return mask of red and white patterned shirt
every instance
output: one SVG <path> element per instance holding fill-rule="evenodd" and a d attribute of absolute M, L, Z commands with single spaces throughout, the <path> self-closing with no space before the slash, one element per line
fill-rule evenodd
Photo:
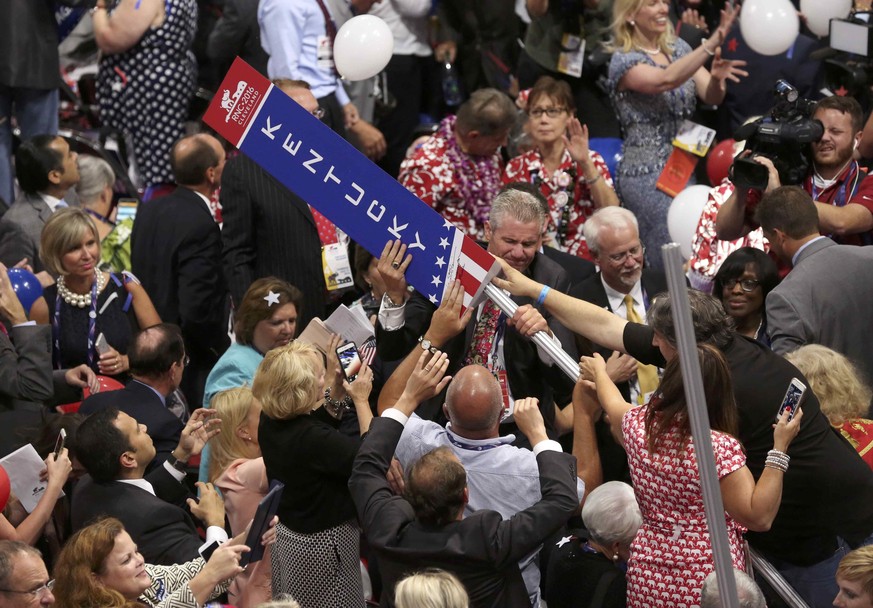
<path fill-rule="evenodd" d="M 551 240 L 550 245 L 574 255 L 588 259 L 592 259 L 585 241 L 582 227 L 587 218 L 596 210 L 589 185 L 585 183 L 580 167 L 571 158 L 569 152 L 565 149 L 558 169 L 549 175 L 544 166 L 540 152 L 534 149 L 510 160 L 503 174 L 503 184 L 519 181 L 537 184 L 548 202 L 550 211 L 547 231 Z M 605 182 L 613 189 L 614 186 L 608 167 L 600 154 L 594 151 L 589 151 L 589 155 Z"/>
<path fill-rule="evenodd" d="M 453 135 L 454 115 L 443 120 L 438 132 L 424 143 L 411 157 L 404 160 L 401 165 L 398 180 L 403 186 L 471 237 L 478 240 L 484 240 L 484 223 L 488 218 L 492 200 L 501 187 L 502 162 L 498 153 L 488 157 L 478 157 L 466 154 L 459 149 Z"/>

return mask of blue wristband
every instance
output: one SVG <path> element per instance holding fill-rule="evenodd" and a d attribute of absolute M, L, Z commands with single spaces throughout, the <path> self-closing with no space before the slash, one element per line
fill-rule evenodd
<path fill-rule="evenodd" d="M 537 306 L 542 306 L 548 293 L 551 289 L 549 286 L 545 285 L 542 289 L 537 300 Z"/>

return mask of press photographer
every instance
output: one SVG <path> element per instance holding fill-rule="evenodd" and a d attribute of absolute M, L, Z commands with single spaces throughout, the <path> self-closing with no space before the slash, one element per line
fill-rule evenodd
<path fill-rule="evenodd" d="M 793 136 L 774 148 L 761 145 L 761 127 L 752 136 L 752 153 L 746 158 L 766 168 L 766 184 L 762 180 L 753 188 L 738 186 L 719 211 L 716 222 L 716 233 L 720 240 L 734 240 L 744 236 L 757 227 L 753 219 L 754 208 L 762 194 L 780 186 L 798 182 L 815 202 L 818 213 L 820 231 L 840 244 L 873 245 L 873 181 L 853 157 L 861 141 L 863 122 L 863 110 L 854 98 L 834 96 L 818 102 L 812 115 L 813 121 L 819 121 L 824 129 L 821 136 L 816 142 L 808 130 L 811 126 L 807 124 L 795 130 L 790 122 L 784 132 Z M 746 167 L 740 170 L 741 182 L 758 182 L 761 176 L 757 176 Z M 803 155 L 792 152 L 792 147 L 807 141 L 810 163 Z M 796 171 L 804 162 L 807 168 L 803 173 Z M 764 138 L 774 123 L 765 127 Z"/>

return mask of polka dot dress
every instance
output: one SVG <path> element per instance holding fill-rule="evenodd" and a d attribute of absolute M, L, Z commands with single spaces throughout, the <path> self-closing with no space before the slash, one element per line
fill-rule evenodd
<path fill-rule="evenodd" d="M 197 0 L 165 0 L 165 20 L 160 26 L 148 29 L 137 44 L 123 53 L 102 55 L 98 76 L 98 97 L 103 125 L 132 136 L 134 157 L 144 186 L 174 182 L 169 161 L 169 153 L 173 143 L 184 134 L 183 124 L 196 83 L 196 62 L 190 50 L 197 25 Z"/>
<path fill-rule="evenodd" d="M 360 529 L 353 523 L 347 522 L 314 534 L 302 534 L 293 531 L 281 523 L 277 526 L 277 538 L 271 556 L 273 595 L 290 594 L 304 608 L 361 608 L 365 605 L 359 561 Z"/>

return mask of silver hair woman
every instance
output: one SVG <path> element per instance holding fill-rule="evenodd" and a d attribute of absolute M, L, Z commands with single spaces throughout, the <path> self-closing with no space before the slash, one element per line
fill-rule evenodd
<path fill-rule="evenodd" d="M 630 554 L 630 546 L 642 522 L 642 517 L 632 487 L 624 482 L 610 481 L 598 487 L 589 494 L 582 509 L 582 518 L 587 530 L 581 530 L 562 539 L 550 558 L 545 595 L 549 608 L 584 608 L 598 606 L 622 608 L 626 605 L 626 582 L 624 568 Z"/>

